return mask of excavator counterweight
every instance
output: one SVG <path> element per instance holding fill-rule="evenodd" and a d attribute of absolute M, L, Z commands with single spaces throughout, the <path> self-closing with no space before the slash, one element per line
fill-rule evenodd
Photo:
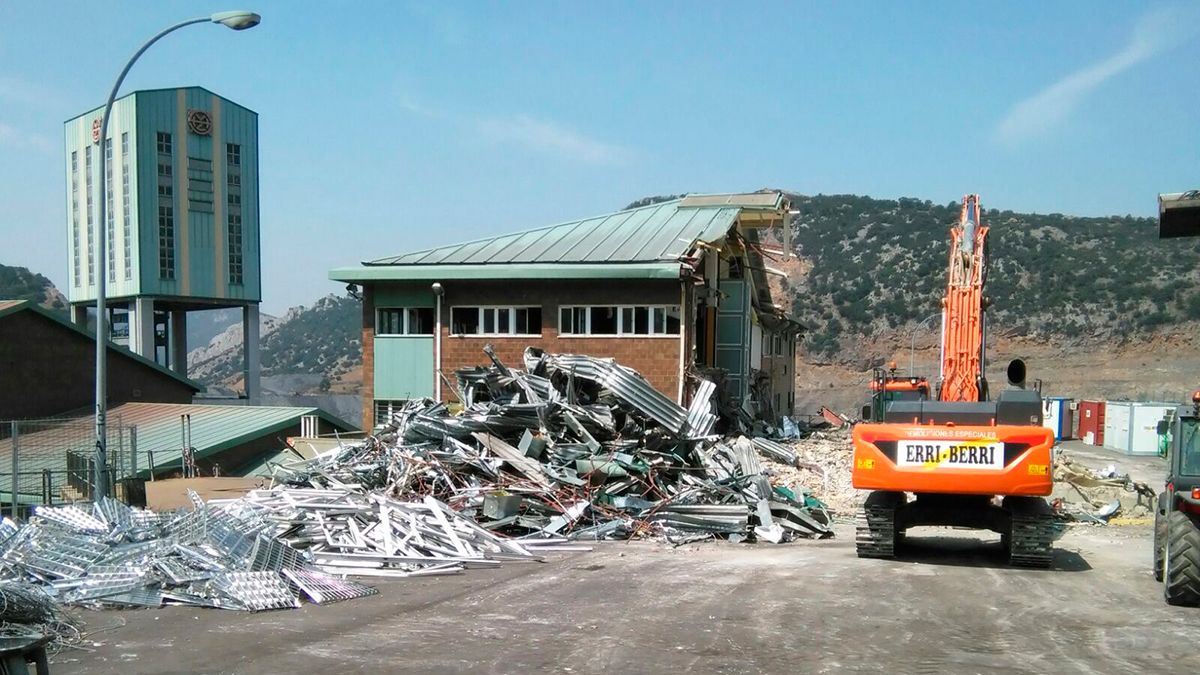
<path fill-rule="evenodd" d="M 1043 567 L 1050 565 L 1050 546 L 1054 531 L 1051 511 L 1043 498 L 1052 491 L 1051 454 L 1054 434 L 1042 425 L 1040 392 L 1025 389 L 1025 363 L 1015 359 L 1008 368 L 1010 387 L 991 401 L 986 380 L 986 305 L 983 294 L 987 273 L 989 228 L 982 223 L 978 194 L 964 196 L 959 220 L 951 229 L 946 292 L 943 299 L 940 374 L 936 397 L 882 397 L 892 380 L 878 371 L 872 384 L 873 402 L 870 418 L 853 429 L 853 486 L 872 491 L 859 514 L 856 541 L 859 557 L 892 557 L 907 528 L 925 525 L 945 525 L 989 529 L 1002 535 L 1012 564 Z M 929 393 L 929 386 L 913 388 Z M 924 378 L 909 378 L 914 385 Z"/>

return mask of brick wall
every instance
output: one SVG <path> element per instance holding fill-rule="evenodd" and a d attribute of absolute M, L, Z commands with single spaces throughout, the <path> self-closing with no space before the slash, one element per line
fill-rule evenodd
<path fill-rule="evenodd" d="M 657 389 L 673 400 L 678 398 L 680 352 L 680 336 L 579 337 L 560 336 L 558 330 L 560 305 L 680 305 L 681 283 L 667 280 L 604 280 L 454 281 L 443 281 L 442 372 L 451 383 L 455 381 L 454 372 L 459 368 L 491 364 L 482 348 L 491 342 L 502 362 L 514 368 L 523 368 L 522 354 L 527 346 L 534 346 L 553 353 L 573 353 L 605 358 L 615 358 L 619 363 L 639 371 Z M 538 306 L 542 308 L 541 337 L 496 337 L 454 336 L 450 334 L 451 307 L 483 305 Z M 364 422 L 370 421 L 373 386 L 369 379 L 373 366 L 369 356 L 373 338 L 374 308 L 369 292 L 364 295 L 363 335 L 364 355 Z M 443 384 L 443 399 L 454 400 L 456 395 Z M 412 284 L 411 288 L 429 289 L 429 284 Z M 685 319 L 683 331 L 689 327 Z"/>
<path fill-rule="evenodd" d="M 13 313 L 0 320 L 0 420 L 48 417 L 94 406 L 95 392 L 95 340 L 34 312 L 27 310 Z M 108 405 L 113 406 L 126 402 L 191 403 L 194 392 L 192 388 L 175 378 L 123 354 L 121 347 L 107 350 L 107 373 Z"/>

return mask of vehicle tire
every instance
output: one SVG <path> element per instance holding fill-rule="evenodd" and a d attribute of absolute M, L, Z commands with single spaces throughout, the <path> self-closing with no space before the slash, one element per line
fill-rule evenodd
<path fill-rule="evenodd" d="M 1166 518 L 1166 544 L 1164 554 L 1164 568 L 1163 577 L 1165 598 L 1168 604 L 1186 606 L 1200 606 L 1200 531 L 1187 513 L 1179 511 L 1170 511 Z"/>
<path fill-rule="evenodd" d="M 1161 506 L 1155 510 L 1154 527 L 1152 565 L 1152 569 L 1156 581 L 1162 581 L 1164 568 L 1163 563 L 1164 555 L 1164 551 L 1166 544 L 1166 535 L 1167 519 L 1163 511 Z"/>

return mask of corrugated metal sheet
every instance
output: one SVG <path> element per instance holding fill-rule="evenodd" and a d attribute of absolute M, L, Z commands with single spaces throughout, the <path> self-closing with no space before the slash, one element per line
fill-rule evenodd
<path fill-rule="evenodd" d="M 198 458 L 204 458 L 261 437 L 270 435 L 299 424 L 304 415 L 316 414 L 344 430 L 345 426 L 317 408 L 138 403 L 127 403 L 108 410 L 109 429 L 137 427 L 138 471 L 143 472 L 147 469 L 148 453 L 152 452 L 155 466 L 160 470 L 180 467 L 182 443 L 180 415 L 191 414 L 191 442 Z M 60 472 L 66 470 L 67 451 L 89 453 L 93 448 L 91 439 L 82 438 L 62 446 L 59 454 L 42 456 L 36 468 Z M 24 436 L 24 448 L 45 446 L 35 437 L 39 434 L 47 435 L 55 442 L 60 442 L 61 434 L 52 429 Z M 0 443 L 0 461 L 7 467 L 12 458 L 8 443 Z M 118 442 L 110 437 L 110 447 L 115 454 Z M 10 489 L 6 480 L 0 480 L 0 489 Z M 223 467 L 228 471 L 239 467 Z M 92 418 L 80 417 L 80 421 Z"/>
<path fill-rule="evenodd" d="M 783 198 L 780 193 L 757 194 L 706 195 L 686 198 L 526 231 L 368 261 L 364 265 L 383 266 L 404 266 L 445 264 L 468 265 L 491 265 L 529 263 L 576 264 L 585 263 L 634 263 L 675 261 L 699 241 L 713 241 L 723 237 L 744 209 L 772 210 L 779 208 Z"/>

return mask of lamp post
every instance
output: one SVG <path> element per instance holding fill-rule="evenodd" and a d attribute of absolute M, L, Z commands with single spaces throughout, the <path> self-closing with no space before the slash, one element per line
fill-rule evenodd
<path fill-rule="evenodd" d="M 914 376 L 914 362 L 915 340 L 915 332 L 931 320 L 942 315 L 942 313 L 938 312 L 927 317 L 917 324 L 912 330 L 910 334 L 910 365 L 909 372 L 910 376 Z"/>
<path fill-rule="evenodd" d="M 94 266 L 97 271 L 96 302 L 95 428 L 96 434 L 95 461 L 95 495 L 97 499 L 108 495 L 106 420 L 106 351 L 108 336 L 106 311 L 107 253 L 106 248 L 108 235 L 106 167 L 107 132 L 111 110 L 120 87 L 128 72 L 137 60 L 150 46 L 171 32 L 190 25 L 209 22 L 220 24 L 238 31 L 254 27 L 260 23 L 261 17 L 256 13 L 245 11 L 227 11 L 187 20 L 166 28 L 154 36 L 139 48 L 124 66 L 110 92 L 102 114 L 99 134 L 98 191 L 97 209 L 99 229 L 94 248 Z"/>

